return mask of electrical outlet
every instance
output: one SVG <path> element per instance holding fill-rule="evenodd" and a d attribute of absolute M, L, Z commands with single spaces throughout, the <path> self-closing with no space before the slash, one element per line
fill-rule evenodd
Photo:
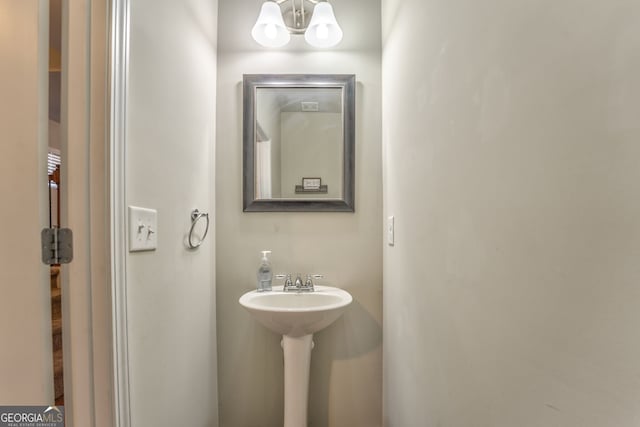
<path fill-rule="evenodd" d="M 315 112 L 319 111 L 319 104 L 318 102 L 308 101 L 302 101 L 301 104 L 301 110 L 304 112 Z"/>

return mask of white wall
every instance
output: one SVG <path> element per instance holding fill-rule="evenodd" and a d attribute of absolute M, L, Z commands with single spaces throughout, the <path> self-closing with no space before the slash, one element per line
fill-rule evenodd
<path fill-rule="evenodd" d="M 40 230 L 48 226 L 46 185 L 48 45 L 48 2 L 38 1 L 0 0 L 0 94 L 0 157 L 2 161 L 0 168 L 1 221 L 4 227 L 0 252 L 0 333 L 3 343 L 0 347 L 0 401 L 2 405 L 45 405 L 53 402 L 52 340 L 51 335 L 51 306 L 48 269 L 41 261 L 40 248 Z"/>
<path fill-rule="evenodd" d="M 640 3 L 621 0 L 606 2 L 553 1 L 517 2 L 507 1 L 383 0 L 383 133 L 385 214 L 396 216 L 396 245 L 384 251 L 384 296 L 385 424 L 389 427 L 424 426 L 551 427 L 634 427 L 640 423 L 640 341 L 637 336 L 640 319 L 640 198 L 638 194 L 640 146 L 640 54 Z"/>
<path fill-rule="evenodd" d="M 130 69 L 126 158 L 127 198 L 128 204 L 158 209 L 158 250 L 153 252 L 131 253 L 127 258 L 128 324 L 132 425 L 137 427 L 152 426 L 217 426 L 214 246 L 216 232 L 212 229 L 203 245 L 196 251 L 186 249 L 186 238 L 190 225 L 190 211 L 195 208 L 208 212 L 213 212 L 216 68 L 217 1 L 131 0 Z"/>
<path fill-rule="evenodd" d="M 325 282 L 347 289 L 354 297 L 355 301 L 340 321 L 313 337 L 316 343 L 312 356 L 309 414 L 310 426 L 372 427 L 381 425 L 381 278 L 381 225 L 380 94 L 380 10 L 364 0 L 332 0 L 337 18 L 344 29 L 345 37 L 339 49 L 326 51 L 306 49 L 303 40 L 297 38 L 287 47 L 276 50 L 263 49 L 251 39 L 250 32 L 262 2 L 258 0 L 220 1 L 218 76 L 218 127 L 216 153 L 217 196 L 216 201 L 219 364 L 220 425 L 226 427 L 269 426 L 282 425 L 283 407 L 283 380 L 281 339 L 256 322 L 238 303 L 238 297 L 254 288 L 261 249 L 272 249 L 272 264 L 276 272 L 309 272 L 326 274 Z M 355 73 L 357 81 L 356 126 L 356 213 L 242 213 L 242 77 L 244 73 Z"/>

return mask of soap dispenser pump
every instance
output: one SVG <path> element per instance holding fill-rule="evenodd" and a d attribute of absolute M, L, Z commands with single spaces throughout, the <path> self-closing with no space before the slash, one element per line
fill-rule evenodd
<path fill-rule="evenodd" d="M 271 252 L 266 250 L 262 252 L 262 258 L 260 266 L 257 272 L 257 292 L 272 291 L 272 272 L 271 265 L 269 261 L 268 256 Z"/>

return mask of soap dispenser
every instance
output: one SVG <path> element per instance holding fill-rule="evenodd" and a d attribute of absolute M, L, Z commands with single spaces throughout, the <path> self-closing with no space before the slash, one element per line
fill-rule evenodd
<path fill-rule="evenodd" d="M 269 261 L 268 256 L 272 251 L 262 251 L 262 258 L 261 263 L 257 272 L 257 292 L 272 291 L 272 272 L 271 265 Z"/>

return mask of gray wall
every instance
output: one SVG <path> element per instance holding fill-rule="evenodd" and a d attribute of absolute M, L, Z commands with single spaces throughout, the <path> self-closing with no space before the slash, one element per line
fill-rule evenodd
<path fill-rule="evenodd" d="M 319 198 L 338 199 L 343 197 L 343 185 L 344 145 L 342 141 L 343 130 L 341 113 L 319 112 L 281 112 L 280 117 L 282 136 L 281 156 L 283 168 L 282 173 L 282 198 Z M 327 185 L 327 193 L 317 194 L 295 194 L 296 185 L 301 185 L 304 177 L 314 177 L 321 178 L 322 185 Z"/>
<path fill-rule="evenodd" d="M 339 49 L 324 51 L 305 48 L 304 41 L 297 38 L 287 47 L 277 50 L 263 49 L 250 39 L 250 31 L 258 14 L 261 0 L 220 1 L 218 76 L 218 128 L 216 149 L 217 307 L 218 322 L 220 425 L 225 427 L 282 426 L 283 406 L 283 363 L 279 337 L 256 322 L 238 303 L 238 297 L 254 288 L 262 248 L 272 250 L 272 264 L 276 272 L 312 272 L 325 274 L 327 283 L 347 289 L 356 299 L 342 319 L 314 337 L 316 344 L 312 357 L 309 416 L 311 426 L 331 426 L 372 427 L 381 425 L 382 377 L 381 292 L 382 288 L 381 215 L 381 140 L 380 9 L 370 7 L 369 1 L 337 0 L 332 2 L 338 19 L 345 30 L 345 39 Z M 355 73 L 357 78 L 356 213 L 242 213 L 242 73 Z"/>
<path fill-rule="evenodd" d="M 640 343 L 637 326 L 640 321 L 640 199 L 639 194 L 640 112 L 640 3 L 620 0 L 605 2 L 563 1 L 514 2 L 510 1 L 383 0 L 383 130 L 385 215 L 396 216 L 396 245 L 384 250 L 384 334 L 385 424 L 389 427 L 481 427 L 635 427 L 640 421 Z"/>
<path fill-rule="evenodd" d="M 153 252 L 130 253 L 127 258 L 128 329 L 132 425 L 137 427 L 186 425 L 208 427 L 217 425 L 214 244 L 216 235 L 211 229 L 207 239 L 197 251 L 188 250 L 185 243 L 190 224 L 190 212 L 194 207 L 209 213 L 213 210 L 216 83 L 216 35 L 217 2 L 208 0 L 131 0 L 130 73 L 127 126 L 126 169 L 127 204 L 158 209 L 158 249 Z"/>

